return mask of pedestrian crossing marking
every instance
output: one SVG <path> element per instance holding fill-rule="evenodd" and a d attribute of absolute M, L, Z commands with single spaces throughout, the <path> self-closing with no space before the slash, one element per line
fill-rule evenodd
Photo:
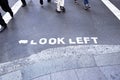
<path fill-rule="evenodd" d="M 109 9 L 120 21 L 120 10 L 113 4 L 108 0 L 101 0 Z M 13 6 L 12 8 L 11 8 L 14 14 L 15 15 L 21 7 L 22 5 L 22 4 L 21 0 L 18 0 Z M 3 18 L 8 25 L 9 21 L 13 18 L 9 15 L 8 11 L 3 17 Z"/>
<path fill-rule="evenodd" d="M 108 0 L 101 0 L 108 8 L 120 21 L 120 10 L 113 4 Z"/>
<path fill-rule="evenodd" d="M 21 0 L 18 0 L 13 6 L 11 9 L 12 9 L 14 16 L 16 14 L 22 5 Z M 9 15 L 8 11 L 3 17 L 3 18 L 8 25 L 9 21 L 13 18 Z"/>

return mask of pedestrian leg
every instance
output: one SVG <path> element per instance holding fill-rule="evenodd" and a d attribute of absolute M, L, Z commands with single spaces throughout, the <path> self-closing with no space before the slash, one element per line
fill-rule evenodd
<path fill-rule="evenodd" d="M 26 1 L 25 0 L 21 0 L 22 4 L 23 4 L 22 7 L 25 7 L 26 5 Z"/>
<path fill-rule="evenodd" d="M 9 14 L 10 12 L 11 17 L 13 17 L 13 13 L 10 7 L 8 9 Z"/>
<path fill-rule="evenodd" d="M 51 0 L 47 0 L 49 4 L 51 1 Z"/>
<path fill-rule="evenodd" d="M 4 31 L 7 27 L 7 25 L 3 19 L 1 13 L 0 14 L 0 25 L 2 26 L 0 30 L 0 32 Z"/>
<path fill-rule="evenodd" d="M 43 0 L 40 0 L 40 4 L 43 5 Z"/>
<path fill-rule="evenodd" d="M 74 0 L 75 3 L 77 3 L 77 0 Z"/>
<path fill-rule="evenodd" d="M 85 5 L 89 3 L 88 0 L 84 0 L 84 3 Z"/>
<path fill-rule="evenodd" d="M 13 17 L 13 13 L 9 5 L 8 0 L 3 0 L 1 4 L 1 7 L 5 12 L 9 12 L 11 16 L 12 17 Z"/>
<path fill-rule="evenodd" d="M 57 0 L 57 7 L 56 12 L 60 13 L 61 12 L 60 5 L 60 0 Z"/>
<path fill-rule="evenodd" d="M 60 8 L 62 12 L 65 12 L 64 4 L 64 0 L 60 0 Z"/>
<path fill-rule="evenodd" d="M 86 10 L 89 8 L 90 8 L 89 3 L 89 1 L 88 0 L 84 0 L 85 11 Z"/>

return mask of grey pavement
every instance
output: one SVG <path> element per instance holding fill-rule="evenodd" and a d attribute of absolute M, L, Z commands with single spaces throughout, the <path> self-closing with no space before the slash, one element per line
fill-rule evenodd
<path fill-rule="evenodd" d="M 48 49 L 36 54 L 34 54 L 28 57 L 19 59 L 18 60 L 10 61 L 5 63 L 1 63 L 0 66 L 0 79 L 3 80 L 120 80 L 120 49 L 120 45 L 106 45 L 102 46 L 98 45 L 85 46 L 81 45 L 82 46 L 71 46 L 67 47 L 55 48 Z"/>

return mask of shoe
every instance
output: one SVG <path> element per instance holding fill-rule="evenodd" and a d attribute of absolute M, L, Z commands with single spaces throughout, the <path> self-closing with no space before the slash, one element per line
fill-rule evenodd
<path fill-rule="evenodd" d="M 43 0 L 40 0 L 40 4 L 43 5 Z"/>
<path fill-rule="evenodd" d="M 66 11 L 65 8 L 66 7 L 60 6 L 61 11 L 64 12 Z"/>
<path fill-rule="evenodd" d="M 7 25 L 5 25 L 1 27 L 0 32 L 3 32 L 7 27 Z"/>
<path fill-rule="evenodd" d="M 61 11 L 59 11 L 56 9 L 57 14 L 58 13 L 61 13 Z"/>
<path fill-rule="evenodd" d="M 49 4 L 51 1 L 51 0 L 47 0 Z"/>
<path fill-rule="evenodd" d="M 89 8 L 90 8 L 89 4 L 86 4 L 86 7 Z"/>
<path fill-rule="evenodd" d="M 75 3 L 77 3 L 77 0 L 74 0 Z"/>
<path fill-rule="evenodd" d="M 89 9 L 90 8 L 89 4 L 85 4 L 85 10 Z"/>
<path fill-rule="evenodd" d="M 27 6 L 26 5 L 26 3 L 21 6 L 23 7 Z"/>

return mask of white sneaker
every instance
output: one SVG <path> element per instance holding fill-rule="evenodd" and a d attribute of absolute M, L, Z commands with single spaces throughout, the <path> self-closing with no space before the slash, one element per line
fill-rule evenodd
<path fill-rule="evenodd" d="M 85 10 L 88 10 L 90 8 L 89 4 L 85 4 L 85 8 L 84 6 Z"/>
<path fill-rule="evenodd" d="M 88 8 L 90 8 L 89 4 L 84 5 Z"/>

